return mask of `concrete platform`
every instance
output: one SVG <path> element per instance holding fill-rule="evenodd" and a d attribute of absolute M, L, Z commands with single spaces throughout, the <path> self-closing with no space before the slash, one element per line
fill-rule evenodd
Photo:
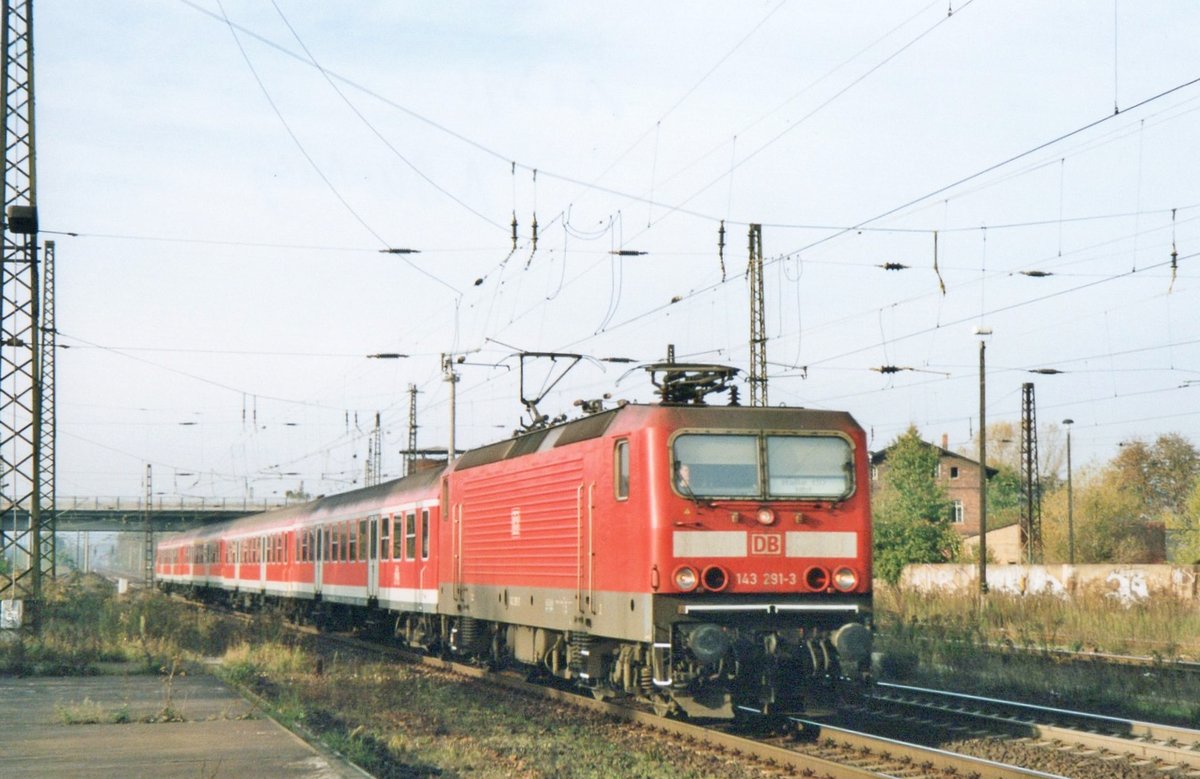
<path fill-rule="evenodd" d="M 362 772 L 316 749 L 265 716 L 255 712 L 250 704 L 214 677 L 201 674 L 175 677 L 170 688 L 170 708 L 185 720 L 181 722 L 141 722 L 161 714 L 168 699 L 163 677 L 142 675 L 86 677 L 0 678 L 0 776 L 45 777 L 180 777 L 210 779 L 225 777 L 304 777 L 330 779 L 366 776 Z M 66 724 L 83 719 L 99 719 L 99 724 Z"/>

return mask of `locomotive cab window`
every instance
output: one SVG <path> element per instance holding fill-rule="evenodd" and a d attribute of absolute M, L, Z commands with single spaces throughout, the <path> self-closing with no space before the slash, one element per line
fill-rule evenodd
<path fill-rule="evenodd" d="M 678 493 L 686 497 L 725 498 L 842 499 L 853 491 L 853 462 L 851 444 L 842 437 L 833 435 L 762 435 L 703 433 L 685 433 L 676 437 L 673 444 L 673 486 Z"/>
<path fill-rule="evenodd" d="M 766 458 L 769 495 L 776 497 L 844 497 L 851 492 L 853 485 L 853 462 L 851 449 L 846 439 L 830 436 L 766 436 Z"/>
<path fill-rule="evenodd" d="M 676 490 L 686 496 L 739 497 L 758 497 L 761 493 L 758 462 L 758 437 L 753 435 L 685 434 L 675 439 L 673 477 Z"/>
<path fill-rule="evenodd" d="M 614 451 L 614 479 L 615 497 L 619 500 L 626 500 L 629 496 L 630 465 L 629 440 L 617 440 Z"/>

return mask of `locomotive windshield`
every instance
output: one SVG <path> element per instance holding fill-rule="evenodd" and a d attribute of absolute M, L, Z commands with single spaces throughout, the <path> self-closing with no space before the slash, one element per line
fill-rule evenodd
<path fill-rule="evenodd" d="M 853 461 L 850 445 L 845 439 L 835 436 L 705 434 L 680 434 L 674 441 L 674 482 L 676 490 L 686 496 L 735 498 L 740 497 L 790 499 L 801 498 L 843 498 L 853 489 Z"/>

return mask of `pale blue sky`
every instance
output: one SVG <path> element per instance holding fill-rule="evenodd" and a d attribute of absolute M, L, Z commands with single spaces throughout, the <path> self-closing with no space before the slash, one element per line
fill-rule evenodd
<path fill-rule="evenodd" d="M 977 343 L 970 328 L 989 324 L 989 420 L 1018 419 L 1021 382 L 1035 380 L 1040 424 L 1074 418 L 1078 462 L 1107 459 L 1121 441 L 1176 431 L 1200 443 L 1200 321 L 1197 311 L 1200 84 L 1128 111 L 1134 104 L 1200 77 L 1200 7 L 1188 2 L 974 2 L 489 4 L 39 0 L 35 6 L 39 196 L 42 227 L 58 245 L 59 409 L 59 494 L 137 494 L 147 461 L 161 490 L 208 496 L 265 496 L 297 486 L 328 493 L 360 481 L 371 418 L 381 410 L 387 431 L 384 472 L 397 474 L 406 434 L 408 382 L 420 386 L 421 445 L 445 445 L 447 407 L 437 354 L 479 348 L 471 363 L 500 363 L 517 347 L 658 360 L 672 342 L 680 355 L 747 366 L 746 223 L 764 223 L 772 402 L 850 410 L 883 447 L 910 423 L 959 449 L 977 427 Z M 514 361 L 501 368 L 463 367 L 458 443 L 473 446 L 507 434 L 519 419 Z M 559 414 L 581 397 L 651 398 L 643 377 L 584 364 L 561 383 L 542 408 Z M 870 224 L 909 232 L 843 231 L 802 226 L 852 227 L 1105 117 L 1091 128 Z M 724 285 L 717 253 L 718 220 L 727 219 Z M 383 245 L 418 248 L 411 262 L 377 252 Z M 932 230 L 938 230 L 942 295 L 932 265 Z M 521 240 L 512 258 L 508 224 L 516 210 Z M 383 363 L 363 356 L 386 350 L 413 356 Z M 1181 261 L 1173 284 L 1167 267 L 1173 238 Z M 608 252 L 621 246 L 649 254 L 617 260 Z M 531 256 L 530 221 L 537 211 L 539 250 Z M 886 376 L 870 370 L 885 365 L 919 369 Z M 1041 366 L 1069 371 L 1054 377 L 1027 373 Z M 305 46 L 338 88 L 306 60 Z"/>

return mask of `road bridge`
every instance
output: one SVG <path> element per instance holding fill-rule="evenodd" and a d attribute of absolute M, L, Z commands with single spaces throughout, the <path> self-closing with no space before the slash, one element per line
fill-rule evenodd
<path fill-rule="evenodd" d="M 152 501 L 147 513 L 145 498 L 129 497 L 60 497 L 56 500 L 54 511 L 56 532 L 117 531 L 141 532 L 145 530 L 145 520 L 148 512 L 155 532 L 176 532 L 260 512 L 297 502 L 280 499 L 204 498 L 159 496 Z M 29 525 L 29 513 L 26 508 L 10 504 L 0 514 L 0 531 L 8 534 L 25 531 Z"/>

